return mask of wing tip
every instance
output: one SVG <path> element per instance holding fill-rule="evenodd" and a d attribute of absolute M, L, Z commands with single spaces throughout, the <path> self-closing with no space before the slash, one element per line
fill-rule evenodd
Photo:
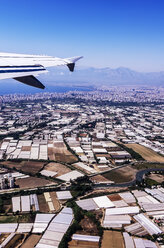
<path fill-rule="evenodd" d="M 73 72 L 75 67 L 75 63 L 68 63 L 67 66 L 71 72 Z"/>

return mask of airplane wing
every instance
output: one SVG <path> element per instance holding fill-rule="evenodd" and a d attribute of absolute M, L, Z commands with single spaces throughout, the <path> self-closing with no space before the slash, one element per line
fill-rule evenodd
<path fill-rule="evenodd" d="M 66 65 L 72 73 L 74 70 L 75 64 L 78 60 L 82 58 L 83 57 L 75 57 L 62 59 L 60 58 L 48 56 L 32 55 L 18 54 L 4 53 L 0 53 L 0 79 L 3 79 L 12 78 L 22 83 L 38 88 L 44 89 L 46 87 L 34 76 L 37 76 L 42 73 L 46 73 L 48 72 L 47 68 L 50 67 L 57 66 Z"/>

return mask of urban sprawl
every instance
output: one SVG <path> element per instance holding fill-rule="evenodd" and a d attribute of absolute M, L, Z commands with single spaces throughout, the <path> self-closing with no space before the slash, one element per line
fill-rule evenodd
<path fill-rule="evenodd" d="M 104 87 L 88 91 L 72 91 L 64 93 L 38 93 L 33 95 L 17 94 L 0 96 L 0 247 L 42 248 L 67 247 L 72 248 L 76 247 L 81 248 L 155 248 L 164 247 L 164 87 L 137 87 Z"/>

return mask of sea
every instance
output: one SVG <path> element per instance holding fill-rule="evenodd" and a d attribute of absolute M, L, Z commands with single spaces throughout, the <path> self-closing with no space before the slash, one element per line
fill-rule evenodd
<path fill-rule="evenodd" d="M 44 90 L 35 88 L 30 86 L 28 86 L 18 82 L 15 83 L 13 79 L 13 82 L 0 82 L 0 95 L 13 94 L 31 94 L 48 92 L 52 92 L 65 93 L 71 91 L 92 91 L 94 88 L 91 86 L 75 86 L 77 85 L 71 86 L 66 84 L 66 86 L 65 87 L 62 83 L 61 87 L 59 84 L 57 85 L 56 86 L 54 82 L 54 85 L 46 85 L 46 82 L 45 84 L 46 88 Z"/>

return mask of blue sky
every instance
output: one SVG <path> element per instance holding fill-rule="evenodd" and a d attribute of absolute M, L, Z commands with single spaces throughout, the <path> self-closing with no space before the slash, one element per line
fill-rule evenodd
<path fill-rule="evenodd" d="M 122 66 L 141 71 L 157 71 L 164 70 L 164 0 L 86 0 L 25 0 L 0 0 L 0 29 L 1 35 L 0 44 L 2 52 L 11 52 L 54 55 L 52 56 L 65 57 L 83 55 L 84 59 L 79 62 L 79 65 L 97 67 L 110 67 L 114 68 Z"/>

